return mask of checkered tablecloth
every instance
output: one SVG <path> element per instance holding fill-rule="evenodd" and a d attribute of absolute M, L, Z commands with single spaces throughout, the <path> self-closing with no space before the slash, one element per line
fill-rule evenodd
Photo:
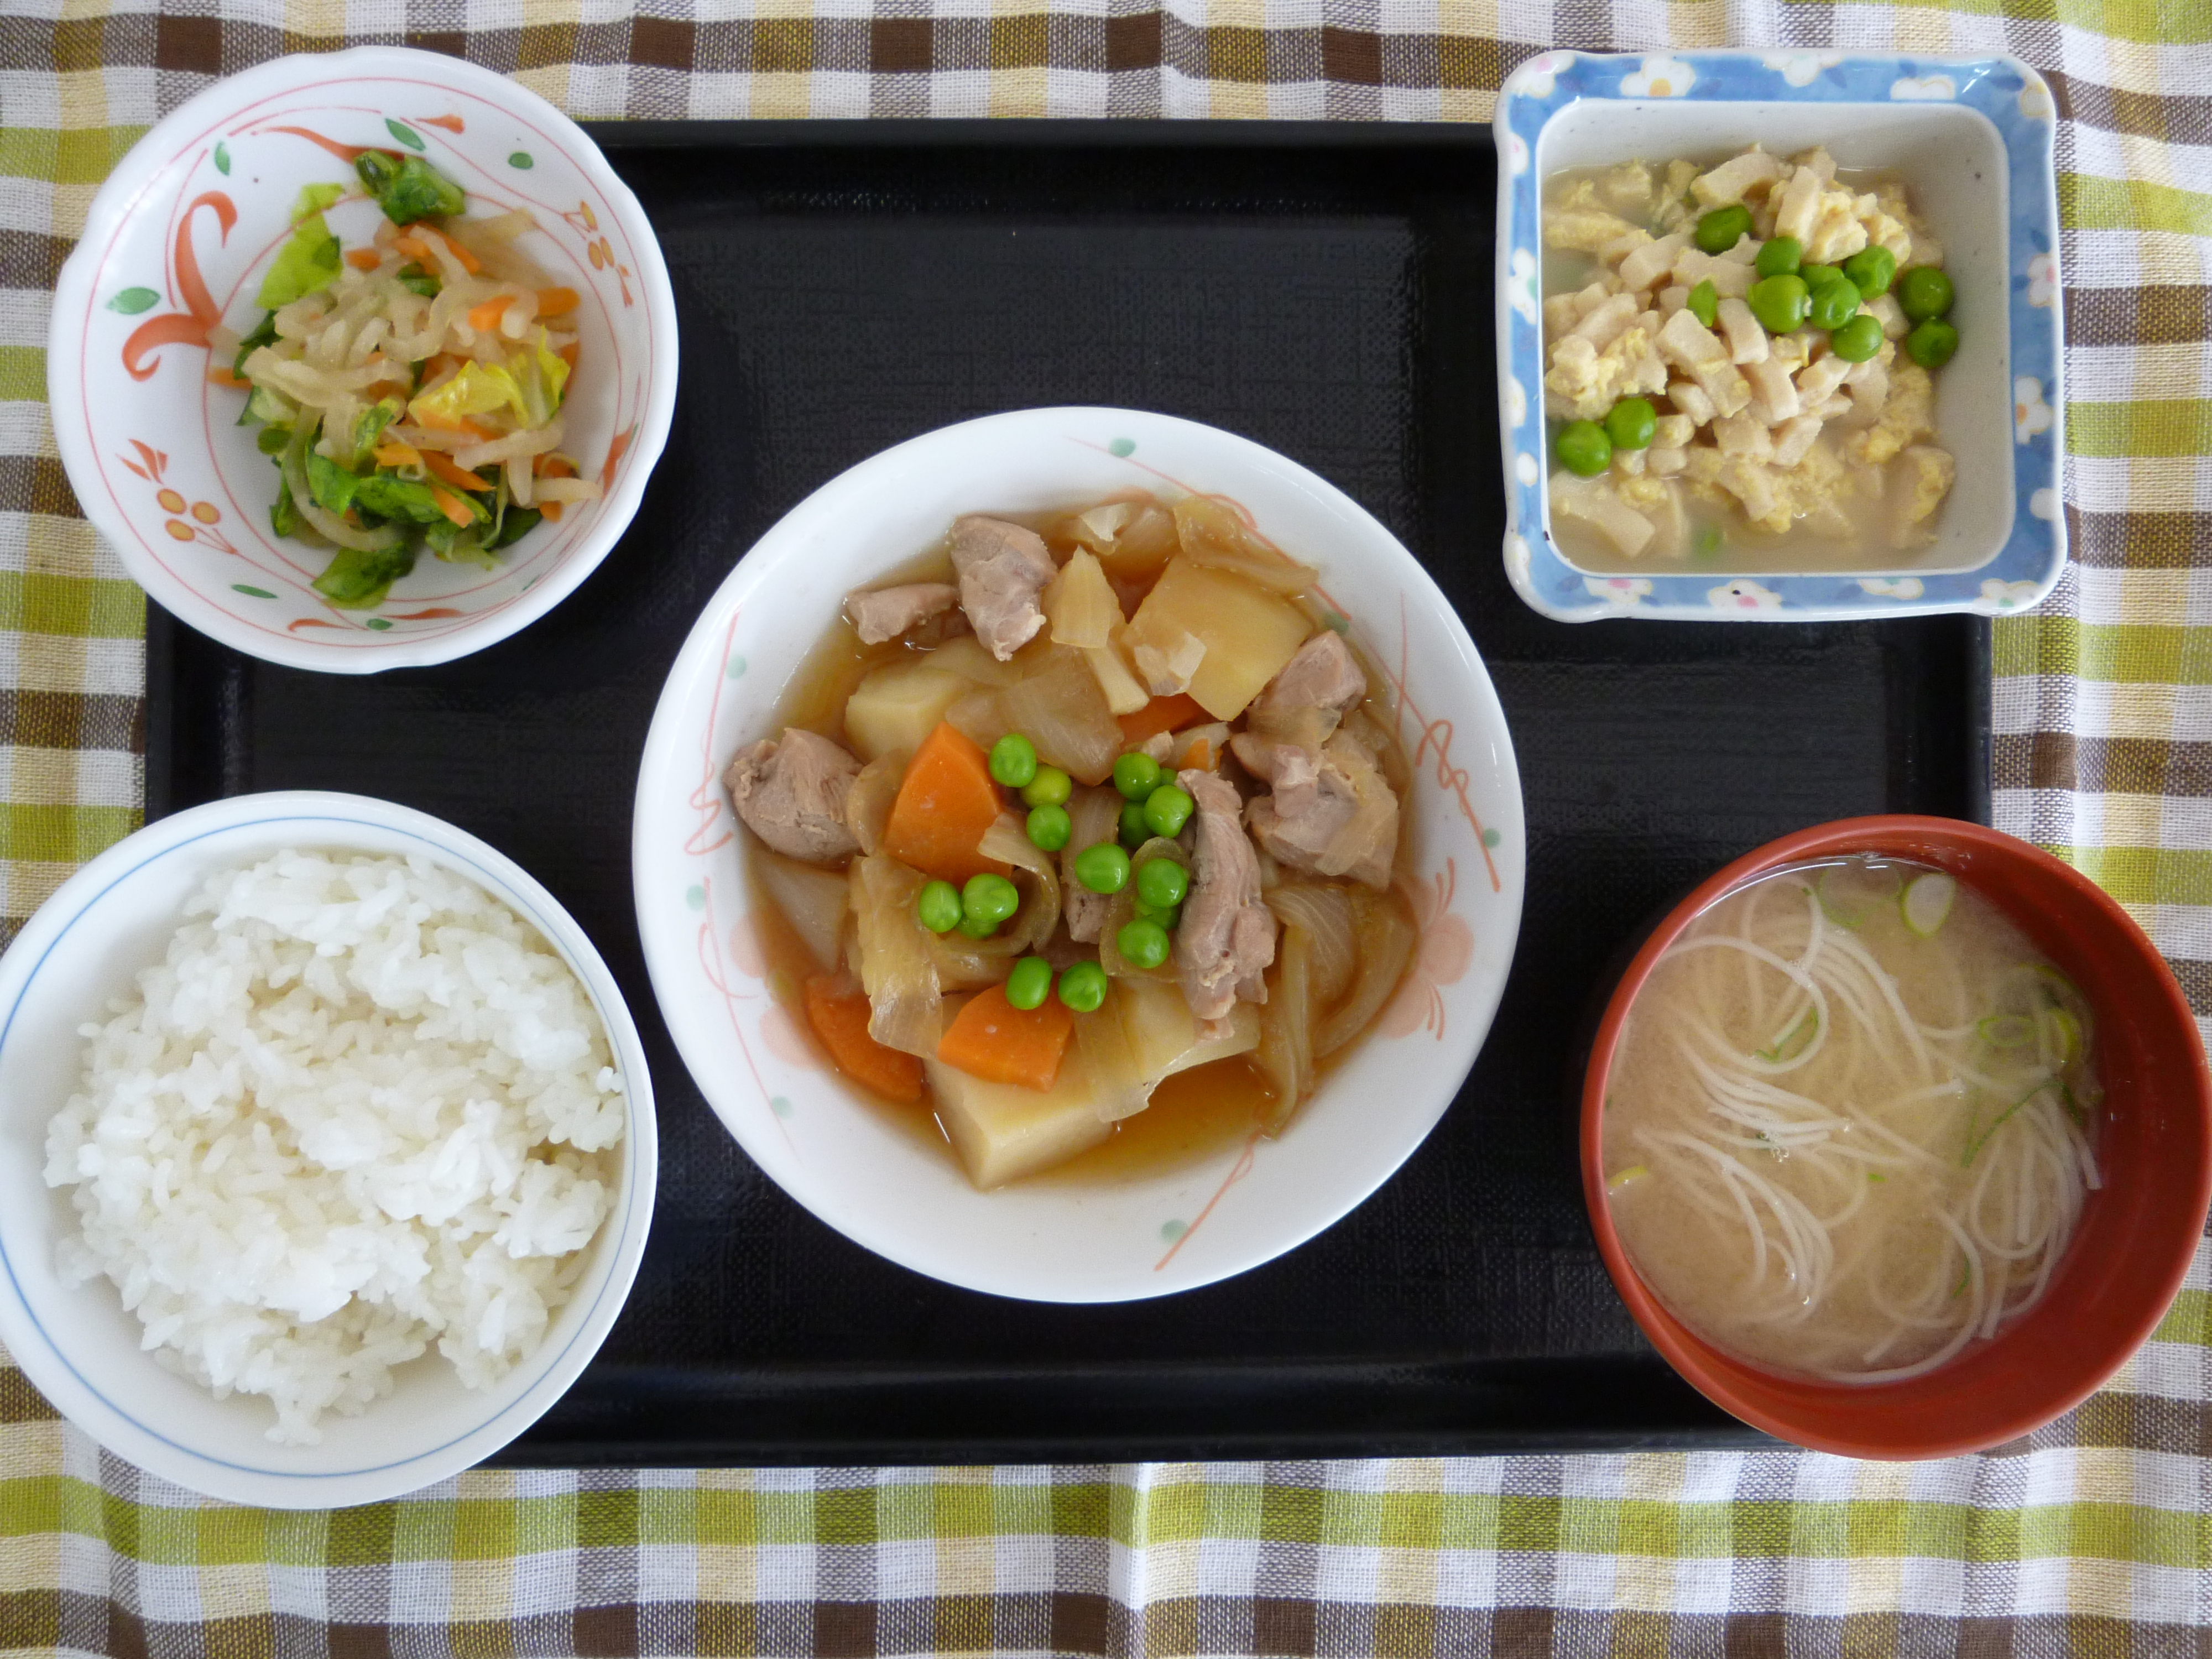
<path fill-rule="evenodd" d="M 329 1514 L 276 1515 L 208 1504 L 118 1462 L 63 1425 L 0 1353 L 0 1652 L 194 1655 L 714 1653 L 2197 1655 L 2212 1644 L 2212 1274 L 2203 1255 L 2172 1315 L 2112 1388 L 2045 1431 L 1987 1456 L 1904 1468 L 1780 1453 L 1207 1467 L 471 1474 L 403 1501 Z M 79 0 L 0 1 L 0 943 L 72 867 L 139 823 L 143 787 L 143 599 L 81 518 L 58 462 L 43 396 L 50 289 L 99 181 L 141 131 L 212 77 L 284 52 L 395 40 L 462 54 L 519 77 L 578 117 L 1100 115 L 1486 119 L 1503 74 L 1542 46 L 1638 49 L 1741 44 L 2013 52 L 2045 72 L 2057 96 L 2070 403 L 2066 501 L 2075 562 L 2050 605 L 1997 627 L 1996 821 L 2092 871 L 2151 929 L 2202 1016 L 2212 1011 L 2212 0 L 1964 0 L 1830 4 L 1814 0 L 648 0 L 649 15 L 602 0 L 181 0 L 162 13 Z"/>

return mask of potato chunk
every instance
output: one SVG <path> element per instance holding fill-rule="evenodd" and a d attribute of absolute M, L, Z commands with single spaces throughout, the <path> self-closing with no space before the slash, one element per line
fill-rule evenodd
<path fill-rule="evenodd" d="M 944 717 L 953 703 L 973 689 L 971 682 L 961 674 L 931 665 L 927 660 L 889 665 L 866 676 L 848 701 L 845 714 L 846 734 L 854 750 L 866 761 L 888 755 L 911 756 Z"/>
<path fill-rule="evenodd" d="M 927 1056 L 922 1061 L 938 1113 L 975 1186 L 984 1191 L 1057 1164 L 1104 1140 L 1112 1130 L 1093 1110 L 1091 1081 L 1078 1054 L 1072 1052 L 1061 1065 L 1053 1087 L 1046 1091 L 986 1081 Z"/>
<path fill-rule="evenodd" d="M 1188 693 L 1217 720 L 1233 720 L 1291 658 L 1314 627 L 1297 607 L 1233 573 L 1195 565 L 1179 556 L 1172 560 L 1129 624 L 1128 640 L 1133 647 L 1149 646 L 1171 658 L 1188 635 L 1204 645 L 1204 653 L 1189 677 Z"/>

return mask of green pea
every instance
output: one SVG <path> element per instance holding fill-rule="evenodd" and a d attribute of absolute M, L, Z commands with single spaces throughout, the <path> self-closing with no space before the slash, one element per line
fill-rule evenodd
<path fill-rule="evenodd" d="M 1006 1000 L 1018 1010 L 1032 1010 L 1041 1006 L 1053 988 L 1054 975 L 1050 964 L 1042 957 L 1031 956 L 1022 958 L 1014 965 L 1005 985 Z"/>
<path fill-rule="evenodd" d="M 1581 419 L 1563 426 L 1555 441 L 1555 453 L 1561 465 L 1577 476 L 1594 477 L 1604 472 L 1610 465 L 1612 445 L 1603 428 L 1595 422 Z"/>
<path fill-rule="evenodd" d="M 1073 782 L 1067 772 L 1055 767 L 1040 764 L 1031 781 L 1020 790 L 1024 804 L 1032 807 L 1064 805 L 1072 795 Z"/>
<path fill-rule="evenodd" d="M 1603 423 L 1609 442 L 1615 450 L 1638 450 L 1649 447 L 1656 431 L 1656 410 L 1646 398 L 1633 397 L 1618 400 Z"/>
<path fill-rule="evenodd" d="M 980 917 L 963 915 L 959 922 L 957 930 L 963 937 L 979 941 L 988 937 L 996 931 L 998 924 Z"/>
<path fill-rule="evenodd" d="M 1788 236 L 1771 237 L 1761 245 L 1755 261 L 1756 273 L 1762 277 L 1797 273 L 1802 261 L 1802 246 L 1799 239 Z"/>
<path fill-rule="evenodd" d="M 1158 967 L 1167 960 L 1172 948 L 1167 931 L 1154 921 L 1138 919 L 1127 923 L 1117 931 L 1115 942 L 1122 957 L 1138 969 L 1147 969 Z"/>
<path fill-rule="evenodd" d="M 994 781 L 1005 787 L 1020 788 L 1034 781 L 1038 771 L 1038 757 L 1033 744 L 1027 738 L 1015 732 L 1002 736 L 990 750 L 988 769 Z"/>
<path fill-rule="evenodd" d="M 1019 892 L 1009 878 L 988 872 L 970 878 L 961 892 L 963 920 L 972 918 L 994 928 L 1014 916 L 1019 906 Z"/>
<path fill-rule="evenodd" d="M 1718 297 L 1717 288 L 1710 279 L 1701 281 L 1690 289 L 1686 302 L 1686 307 L 1706 328 L 1713 328 L 1717 321 Z"/>
<path fill-rule="evenodd" d="M 1844 361 L 1856 363 L 1867 361 L 1878 355 L 1884 338 L 1879 322 L 1872 315 L 1863 313 L 1850 319 L 1831 334 L 1830 347 L 1835 355 Z"/>
<path fill-rule="evenodd" d="M 1139 902 L 1135 907 L 1134 914 L 1138 918 L 1156 922 L 1171 934 L 1179 923 L 1181 905 L 1158 907 Z"/>
<path fill-rule="evenodd" d="M 1072 835 L 1072 821 L 1066 809 L 1059 805 L 1042 805 L 1032 808 L 1027 815 L 1026 826 L 1027 834 L 1033 845 L 1046 852 L 1056 852 L 1066 847 Z"/>
<path fill-rule="evenodd" d="M 1757 319 L 1771 334 L 1782 335 L 1792 332 L 1803 325 L 1810 307 L 1810 294 L 1804 279 L 1796 276 L 1784 276 L 1765 278 L 1751 286 L 1747 302 Z"/>
<path fill-rule="evenodd" d="M 1868 300 L 1875 298 L 1887 291 L 1894 276 L 1896 266 L 1895 258 L 1887 249 L 1878 246 L 1870 246 L 1844 261 L 1843 272 Z"/>
<path fill-rule="evenodd" d="M 1075 1012 L 1093 1012 L 1103 1005 L 1108 987 L 1107 976 L 1103 968 L 1096 962 L 1082 961 L 1072 964 L 1060 975 L 1058 994 L 1062 1003 Z"/>
<path fill-rule="evenodd" d="M 1956 328 L 1947 321 L 1932 318 L 1920 323 L 1906 336 L 1905 343 L 1907 354 L 1914 362 L 1927 369 L 1939 369 L 1950 360 L 1957 349 L 1959 337 Z"/>
<path fill-rule="evenodd" d="M 1907 271 L 1899 285 L 1899 303 L 1907 319 L 1918 322 L 1945 316 L 1953 307 L 1955 295 L 1953 282 L 1941 269 L 1926 265 Z"/>
<path fill-rule="evenodd" d="M 1838 265 L 1815 264 L 1802 266 L 1797 273 L 1810 289 L 1817 288 L 1821 283 L 1842 276 L 1844 273 Z"/>
<path fill-rule="evenodd" d="M 1120 844 L 1133 853 L 1152 837 L 1144 814 L 1144 804 L 1139 801 L 1126 801 L 1121 810 L 1119 823 Z"/>
<path fill-rule="evenodd" d="M 1848 279 L 1839 275 L 1813 288 L 1810 295 L 1809 319 L 1814 327 L 1833 331 L 1858 313 L 1861 303 L 1860 293 Z"/>
<path fill-rule="evenodd" d="M 1195 805 L 1192 796 L 1176 784 L 1163 783 L 1147 797 L 1141 810 L 1144 823 L 1152 835 L 1171 838 L 1180 834 L 1190 817 Z"/>
<path fill-rule="evenodd" d="M 942 880 L 933 880 L 924 885 L 916 898 L 917 919 L 933 933 L 943 934 L 959 926 L 963 915 L 961 894 L 951 883 Z"/>
<path fill-rule="evenodd" d="M 1739 203 L 1711 210 L 1698 219 L 1693 236 L 1698 246 L 1707 254 L 1718 255 L 1734 247 L 1739 240 L 1753 228 L 1751 212 Z"/>
<path fill-rule="evenodd" d="M 1127 800 L 1141 802 L 1159 783 L 1162 771 L 1157 761 L 1143 752 L 1132 750 L 1119 757 L 1113 765 L 1113 781 L 1119 793 Z"/>
<path fill-rule="evenodd" d="M 1157 908 L 1171 909 L 1181 905 L 1188 892 L 1188 874 L 1184 866 L 1172 858 L 1162 857 L 1147 861 L 1136 873 L 1138 899 L 1141 903 Z"/>
<path fill-rule="evenodd" d="M 1093 892 L 1108 895 L 1119 892 L 1130 878 L 1130 862 L 1127 851 L 1113 842 L 1100 842 L 1079 854 L 1073 866 L 1075 878 L 1083 887 Z"/>

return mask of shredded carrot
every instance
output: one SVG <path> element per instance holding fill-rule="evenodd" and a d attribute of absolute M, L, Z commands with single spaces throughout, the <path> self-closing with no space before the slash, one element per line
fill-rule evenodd
<path fill-rule="evenodd" d="M 474 492 L 485 492 L 494 489 L 494 485 L 486 483 L 476 473 L 464 469 L 446 455 L 434 451 L 422 453 L 422 461 L 436 477 L 459 489 Z"/>
<path fill-rule="evenodd" d="M 507 296 L 498 296 L 471 307 L 466 314 L 469 327 L 479 332 L 489 332 L 496 330 L 510 301 Z"/>
<path fill-rule="evenodd" d="M 439 352 L 424 362 L 422 373 L 422 383 L 426 388 L 445 376 L 459 370 L 465 360 L 451 353 Z"/>
<path fill-rule="evenodd" d="M 347 252 L 344 256 L 346 262 L 356 269 L 363 270 L 374 270 L 381 262 L 382 256 L 377 250 L 371 248 L 356 248 Z"/>
<path fill-rule="evenodd" d="M 433 241 L 444 247 L 471 275 L 481 271 L 481 263 L 470 250 L 436 228 L 422 222 L 417 222 L 404 228 L 394 245 L 418 258 L 430 258 L 430 245 Z"/>
<path fill-rule="evenodd" d="M 576 476 L 574 466 L 567 458 L 555 452 L 544 452 L 534 459 L 533 470 L 537 476 L 550 477 L 571 477 Z"/>
<path fill-rule="evenodd" d="M 1005 806 L 1000 791 L 991 777 L 985 751 L 951 725 L 942 721 L 924 741 L 908 766 L 888 819 L 883 840 L 884 851 L 930 876 L 959 884 L 982 872 L 1006 873 L 1006 865 L 983 857 L 976 848 Z"/>
<path fill-rule="evenodd" d="M 206 372 L 206 378 L 210 383 L 240 389 L 251 389 L 252 384 L 250 380 L 239 377 L 228 367 L 218 364 L 210 364 Z"/>
<path fill-rule="evenodd" d="M 573 370 L 575 368 L 580 355 L 580 343 L 572 342 L 555 353 Z"/>
<path fill-rule="evenodd" d="M 559 317 L 574 311 L 580 302 L 580 296 L 574 289 L 565 287 L 551 287 L 538 290 L 538 316 L 544 318 Z"/>
<path fill-rule="evenodd" d="M 538 508 L 543 518 L 550 522 L 559 522 L 562 515 L 562 502 L 546 501 L 538 503 Z"/>
<path fill-rule="evenodd" d="M 1206 715 L 1200 704 L 1187 693 L 1154 697 L 1141 708 L 1117 719 L 1126 745 L 1139 745 L 1152 736 L 1203 721 Z"/>
<path fill-rule="evenodd" d="M 842 1073 L 881 1096 L 904 1103 L 919 1103 L 923 1093 L 923 1072 L 920 1058 L 877 1042 L 870 1034 L 871 1006 L 865 994 L 836 975 L 817 975 L 805 982 L 805 1004 L 809 1024 Z"/>
<path fill-rule="evenodd" d="M 994 985 L 977 994 L 962 1008 L 940 1040 L 936 1056 L 948 1066 L 986 1080 L 1042 1091 L 1052 1088 L 1074 1026 L 1070 1011 L 1051 995 L 1033 1010 L 1017 1009 L 1008 1001 L 1003 987 Z"/>
<path fill-rule="evenodd" d="M 395 440 L 388 440 L 376 446 L 373 452 L 374 458 L 380 465 L 396 467 L 424 465 L 424 454 L 410 446 Z"/>
<path fill-rule="evenodd" d="M 1195 768 L 1203 770 L 1212 770 L 1213 764 L 1212 749 L 1210 741 L 1205 738 L 1197 738 L 1188 745 L 1176 764 L 1178 769 Z"/>
<path fill-rule="evenodd" d="M 410 410 L 413 418 L 418 425 L 432 430 L 453 433 L 468 436 L 479 442 L 489 441 L 494 434 L 477 423 L 465 417 L 449 417 L 431 410 Z"/>
<path fill-rule="evenodd" d="M 475 515 L 465 501 L 449 492 L 433 484 L 430 488 L 434 501 L 443 514 L 459 527 L 466 528 L 476 523 Z"/>

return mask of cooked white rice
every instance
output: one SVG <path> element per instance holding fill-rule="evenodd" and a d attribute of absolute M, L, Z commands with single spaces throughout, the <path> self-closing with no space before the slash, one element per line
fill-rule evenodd
<path fill-rule="evenodd" d="M 311 1443 L 321 1412 L 356 1414 L 392 1389 L 391 1370 L 435 1346 L 471 1388 L 487 1389 L 536 1347 L 572 1290 L 609 1206 L 625 1109 L 604 1028 L 582 986 L 534 929 L 473 883 L 422 859 L 290 851 L 207 881 L 167 950 L 106 1024 L 88 1024 L 83 1083 L 48 1128 L 46 1182 L 70 1188 L 82 1230 L 57 1250 L 65 1282 L 112 1279 L 158 1358 L 225 1397 L 234 1390 L 269 1396 L 276 1411 L 271 1440 Z"/>

